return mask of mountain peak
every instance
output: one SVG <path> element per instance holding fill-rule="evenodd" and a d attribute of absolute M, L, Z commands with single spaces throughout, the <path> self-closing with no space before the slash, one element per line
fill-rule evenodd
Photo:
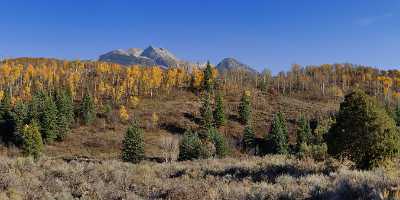
<path fill-rule="evenodd" d="M 241 70 L 251 73 L 257 73 L 257 71 L 247 65 L 242 63 L 236 59 L 231 57 L 227 57 L 229 58 L 225 58 L 215 67 L 221 72 Z"/>

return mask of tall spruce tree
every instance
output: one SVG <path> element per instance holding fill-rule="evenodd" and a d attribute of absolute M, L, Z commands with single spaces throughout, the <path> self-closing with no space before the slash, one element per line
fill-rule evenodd
<path fill-rule="evenodd" d="M 239 107 L 239 119 L 242 124 L 244 124 L 244 125 L 249 123 L 251 119 L 251 109 L 250 92 L 248 91 L 244 91 L 242 95 L 241 100 Z"/>
<path fill-rule="evenodd" d="M 253 130 L 251 126 L 252 125 L 246 125 L 246 126 L 243 133 L 243 140 L 242 138 L 244 148 L 247 152 L 248 151 L 254 148 L 255 144 L 255 135 Z"/>
<path fill-rule="evenodd" d="M 286 125 L 286 121 L 283 114 L 279 111 L 275 116 L 272 122 L 270 133 L 268 134 L 266 139 L 267 139 L 269 145 L 271 145 L 270 147 L 271 152 L 277 154 L 288 154 L 289 152 L 288 137 L 288 131 Z"/>
<path fill-rule="evenodd" d="M 400 149 L 400 135 L 394 121 L 376 101 L 374 98 L 370 97 L 361 90 L 357 90 L 345 96 L 345 100 L 340 104 L 340 108 L 336 117 L 336 121 L 330 129 L 327 137 L 328 153 L 338 158 L 346 158 L 355 162 L 358 168 L 363 169 L 370 169 L 381 165 L 392 158 L 399 155 Z"/>
<path fill-rule="evenodd" d="M 12 111 L 11 101 L 11 97 L 9 93 L 5 93 L 5 95 L 0 102 L 0 140 L 6 144 L 7 145 L 12 144 L 10 143 L 15 143 L 15 122 L 13 118 Z"/>
<path fill-rule="evenodd" d="M 213 91 L 214 86 L 212 74 L 212 67 L 209 61 L 208 61 L 205 69 L 204 70 L 203 87 L 203 89 L 209 93 L 212 93 Z"/>
<path fill-rule="evenodd" d="M 227 155 L 229 151 L 227 143 L 225 137 L 220 133 L 219 133 L 217 129 L 213 128 L 212 128 L 208 130 L 209 137 L 214 145 L 216 151 L 216 155 L 218 158 L 222 158 L 226 156 Z"/>
<path fill-rule="evenodd" d="M 217 93 L 215 99 L 215 108 L 213 114 L 214 118 L 214 122 L 216 126 L 216 127 L 220 127 L 225 125 L 226 121 L 224 110 L 223 98 L 222 97 L 220 93 Z"/>
<path fill-rule="evenodd" d="M 58 127 L 57 140 L 63 140 L 66 135 L 70 132 L 70 127 L 72 124 L 74 120 L 74 111 L 73 102 L 71 97 L 67 91 L 63 90 L 56 92 L 56 104 L 58 113 L 57 120 Z"/>
<path fill-rule="evenodd" d="M 301 149 L 300 148 L 300 147 L 303 143 L 308 145 L 311 144 L 313 138 L 312 137 L 312 133 L 309 122 L 304 115 L 301 115 L 298 121 L 297 126 L 297 132 L 296 130 L 297 136 L 297 150 Z"/>
<path fill-rule="evenodd" d="M 43 150 L 43 143 L 41 135 L 39 131 L 39 126 L 34 122 L 32 122 L 32 123 L 28 125 L 24 125 L 24 126 L 21 130 L 21 134 L 23 139 L 23 143 L 22 148 L 24 155 L 28 156 L 32 156 L 36 159 L 40 157 L 40 155 Z"/>
<path fill-rule="evenodd" d="M 202 105 L 200 109 L 201 119 L 202 126 L 207 129 L 213 127 L 213 113 L 211 104 L 210 95 L 211 94 L 207 93 L 203 95 L 202 100 Z"/>
<path fill-rule="evenodd" d="M 145 156 L 144 153 L 144 138 L 143 131 L 135 122 L 131 124 L 131 125 L 127 130 L 126 134 L 123 141 L 122 154 L 122 159 L 127 162 L 138 163 L 143 160 Z"/>
<path fill-rule="evenodd" d="M 183 136 L 183 137 L 180 142 L 179 147 L 179 151 L 178 160 L 182 161 L 187 160 L 192 160 L 201 158 L 202 150 L 202 143 L 197 133 L 190 131 L 186 131 Z"/>
<path fill-rule="evenodd" d="M 83 121 L 84 124 L 87 125 L 91 124 L 94 121 L 95 117 L 95 107 L 94 102 L 90 94 L 86 93 L 83 98 L 80 107 L 80 117 Z"/>
<path fill-rule="evenodd" d="M 49 96 L 47 96 L 45 102 L 45 106 L 43 111 L 41 113 L 43 114 L 39 117 L 40 127 L 40 131 L 42 135 L 44 142 L 49 143 L 53 141 L 57 138 L 58 134 L 58 125 L 57 116 L 58 114 L 56 105 L 53 99 Z"/>

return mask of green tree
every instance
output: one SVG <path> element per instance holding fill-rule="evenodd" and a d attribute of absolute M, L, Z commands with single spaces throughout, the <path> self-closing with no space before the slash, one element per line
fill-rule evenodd
<path fill-rule="evenodd" d="M 179 145 L 179 151 L 178 160 L 182 161 L 187 160 L 192 160 L 201 158 L 202 152 L 202 143 L 197 133 L 193 133 L 192 131 L 186 131 L 183 136 Z"/>
<path fill-rule="evenodd" d="M 83 121 L 85 125 L 89 125 L 90 124 L 94 121 L 95 117 L 95 106 L 92 98 L 90 94 L 86 93 L 83 98 L 80 107 L 80 112 L 79 110 L 80 116 L 80 117 Z"/>
<path fill-rule="evenodd" d="M 144 159 L 144 138 L 143 131 L 135 122 L 131 124 L 131 125 L 127 130 L 126 134 L 123 140 L 122 155 L 122 159 L 127 162 L 138 163 Z"/>
<path fill-rule="evenodd" d="M 247 125 L 244 130 L 243 135 L 243 141 L 244 149 L 248 151 L 249 150 L 253 148 L 254 148 L 255 144 L 255 135 L 253 130 L 251 126 L 252 125 Z"/>
<path fill-rule="evenodd" d="M 70 132 L 70 127 L 72 124 L 74 120 L 74 110 L 73 101 L 69 93 L 64 90 L 56 92 L 56 98 L 55 96 L 58 114 L 57 119 L 58 130 L 57 139 L 59 140 L 63 140 L 68 133 Z"/>
<path fill-rule="evenodd" d="M 213 127 L 213 113 L 210 98 L 210 96 L 207 92 L 202 98 L 202 105 L 200 109 L 201 118 L 202 126 L 207 129 Z"/>
<path fill-rule="evenodd" d="M 247 124 L 250 122 L 251 118 L 251 109 L 250 92 L 248 91 L 244 91 L 242 97 L 241 96 L 241 101 L 239 107 L 239 119 L 242 124 Z"/>
<path fill-rule="evenodd" d="M 212 67 L 209 61 L 208 61 L 205 69 L 204 70 L 203 88 L 203 89 L 209 93 L 212 93 L 214 85 L 213 82 L 212 71 Z"/>
<path fill-rule="evenodd" d="M 309 121 L 302 115 L 301 115 L 298 121 L 297 128 L 297 132 L 296 130 L 297 136 L 297 150 L 298 150 L 302 149 L 300 147 L 303 143 L 308 145 L 312 143 L 312 134 Z"/>
<path fill-rule="evenodd" d="M 209 137 L 214 145 L 215 146 L 216 154 L 217 157 L 221 158 L 225 157 L 228 153 L 229 151 L 227 143 L 225 137 L 221 134 L 219 133 L 217 129 L 213 128 L 212 128 L 208 130 L 209 133 Z"/>
<path fill-rule="evenodd" d="M 400 128 L 400 104 L 399 102 L 395 109 L 394 114 L 394 118 L 396 122 L 397 126 L 399 126 Z"/>
<path fill-rule="evenodd" d="M 216 127 L 220 127 L 225 125 L 226 121 L 224 110 L 223 98 L 222 97 L 220 93 L 218 93 L 215 98 L 215 108 L 213 114 Z"/>
<path fill-rule="evenodd" d="M 56 105 L 52 98 L 48 96 L 46 99 L 44 110 L 43 109 L 42 114 L 39 118 L 40 126 L 40 131 L 45 142 L 48 143 L 54 141 L 58 136 L 58 125 L 57 116 L 58 114 Z"/>
<path fill-rule="evenodd" d="M 267 136 L 267 140 L 269 145 L 271 145 L 270 147 L 271 152 L 277 154 L 288 154 L 289 150 L 288 139 L 288 131 L 286 125 L 286 121 L 283 114 L 279 111 L 275 116 L 272 123 L 270 132 Z"/>
<path fill-rule="evenodd" d="M 336 117 L 336 121 L 330 129 L 327 137 L 328 153 L 338 158 L 347 158 L 355 162 L 358 168 L 363 169 L 370 169 L 381 165 L 392 158 L 398 155 L 400 150 L 400 138 L 399 133 L 394 121 L 376 101 L 376 100 L 370 97 L 360 90 L 357 90 L 345 96 L 345 101 L 340 104 L 340 109 Z"/>
<path fill-rule="evenodd" d="M 39 129 L 38 125 L 34 122 L 30 123 L 32 124 L 26 125 L 22 128 L 21 133 L 23 139 L 23 143 L 22 148 L 24 155 L 28 156 L 32 156 L 36 159 L 40 157 L 40 155 L 43 150 L 43 143 L 41 135 L 39 131 Z"/>
<path fill-rule="evenodd" d="M 6 144 L 9 145 L 10 143 L 14 143 L 16 142 L 15 131 L 16 125 L 12 114 L 11 97 L 7 92 L 0 103 L 0 140 Z"/>

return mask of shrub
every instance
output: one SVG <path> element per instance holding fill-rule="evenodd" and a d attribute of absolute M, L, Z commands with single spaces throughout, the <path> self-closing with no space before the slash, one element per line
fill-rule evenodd
<path fill-rule="evenodd" d="M 135 122 L 128 128 L 128 129 L 122 143 L 123 143 L 122 152 L 122 159 L 127 162 L 138 163 L 144 159 L 144 137 L 142 129 L 139 128 Z"/>
<path fill-rule="evenodd" d="M 225 125 L 226 121 L 224 110 L 223 99 L 221 95 L 221 94 L 218 93 L 215 98 L 215 108 L 213 114 L 214 120 L 216 127 L 220 127 Z"/>
<path fill-rule="evenodd" d="M 243 93 L 239 107 L 239 119 L 242 124 L 247 124 L 250 122 L 251 114 L 251 108 L 250 95 L 250 91 L 244 91 Z"/>
<path fill-rule="evenodd" d="M 336 118 L 336 122 L 329 131 L 327 139 L 328 149 L 329 154 L 339 158 L 347 158 L 355 162 L 358 168 L 367 169 L 379 166 L 387 160 L 397 156 L 400 150 L 400 136 L 396 127 L 393 119 L 389 117 L 383 108 L 379 106 L 377 102 L 360 90 L 357 90 L 345 96 L 345 102 L 341 103 L 339 112 Z"/>
<path fill-rule="evenodd" d="M 22 129 L 21 133 L 23 138 L 23 143 L 22 147 L 23 153 L 27 156 L 32 156 L 36 159 L 39 157 L 43 149 L 43 143 L 41 135 L 39 131 L 39 129 L 38 125 L 34 122 L 29 125 L 25 125 Z"/>
<path fill-rule="evenodd" d="M 201 158 L 202 152 L 202 144 L 200 138 L 199 138 L 197 133 L 193 133 L 192 131 L 188 131 L 184 133 L 184 134 L 179 145 L 179 151 L 178 160 L 182 161 L 187 160 L 192 160 Z"/>

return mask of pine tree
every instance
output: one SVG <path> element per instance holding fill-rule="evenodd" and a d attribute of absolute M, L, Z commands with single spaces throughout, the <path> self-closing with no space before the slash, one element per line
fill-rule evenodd
<path fill-rule="evenodd" d="M 212 71 L 212 67 L 210 63 L 211 62 L 207 62 L 207 63 L 206 67 L 204 71 L 203 88 L 206 92 L 211 93 L 212 93 L 214 85 L 213 84 Z"/>
<path fill-rule="evenodd" d="M 395 109 L 394 114 L 394 118 L 396 122 L 396 125 L 400 127 L 400 102 L 399 102 Z"/>
<path fill-rule="evenodd" d="M 209 137 L 214 145 L 215 147 L 216 152 L 216 156 L 219 158 L 221 158 L 225 157 L 228 153 L 228 146 L 225 137 L 219 133 L 217 129 L 213 128 L 212 128 L 208 130 Z"/>
<path fill-rule="evenodd" d="M 43 149 L 43 143 L 41 135 L 39 131 L 39 129 L 38 125 L 34 122 L 30 123 L 32 124 L 26 125 L 22 128 L 21 133 L 23 139 L 23 143 L 22 148 L 24 155 L 28 156 L 32 156 L 36 159 L 39 158 L 41 153 Z"/>
<path fill-rule="evenodd" d="M 40 118 L 40 131 L 45 142 L 49 143 L 53 141 L 57 138 L 58 133 L 57 114 L 58 116 L 57 108 L 55 103 L 51 97 L 47 97 L 44 110 L 43 109 L 43 114 Z"/>
<path fill-rule="evenodd" d="M 305 144 L 310 145 L 312 141 L 312 134 L 309 121 L 302 115 L 301 115 L 298 121 L 297 128 L 297 150 L 300 150 L 300 146 L 304 143 Z"/>
<path fill-rule="evenodd" d="M 255 135 L 251 126 L 252 125 L 247 125 L 244 130 L 243 135 L 243 141 L 244 149 L 248 151 L 249 150 L 253 148 L 254 148 L 255 142 Z"/>
<path fill-rule="evenodd" d="M 337 158 L 347 158 L 355 162 L 358 168 L 363 169 L 368 169 L 382 165 L 387 161 L 398 155 L 400 151 L 400 135 L 394 121 L 376 101 L 359 89 L 345 96 L 345 100 L 340 104 L 340 108 L 336 117 L 336 121 L 330 129 L 327 137 L 328 153 Z"/>
<path fill-rule="evenodd" d="M 202 144 L 200 138 L 199 138 L 197 133 L 193 133 L 192 131 L 186 131 L 183 136 L 179 145 L 179 151 L 178 160 L 182 161 L 187 160 L 192 160 L 201 158 L 202 150 Z"/>
<path fill-rule="evenodd" d="M 86 126 L 92 123 L 95 118 L 95 106 L 92 97 L 89 95 L 91 94 L 86 93 L 81 103 L 80 110 L 80 116 Z"/>
<path fill-rule="evenodd" d="M 214 118 L 214 122 L 216 126 L 216 127 L 220 127 L 225 125 L 226 121 L 224 110 L 223 100 L 222 96 L 218 93 L 215 98 L 215 109 L 213 113 Z"/>
<path fill-rule="evenodd" d="M 58 126 L 57 135 L 57 140 L 63 140 L 68 133 L 70 132 L 70 128 L 74 120 L 74 111 L 73 102 L 71 97 L 67 91 L 63 90 L 62 91 L 58 91 L 56 94 L 56 104 L 58 116 L 57 117 L 57 128 Z"/>
<path fill-rule="evenodd" d="M 143 160 L 145 156 L 144 153 L 144 139 L 143 130 L 134 122 L 128 129 L 125 136 L 123 141 L 122 154 L 122 159 L 127 162 L 138 163 Z"/>
<path fill-rule="evenodd" d="M 282 113 L 278 112 L 275 116 L 272 123 L 270 132 L 267 136 L 267 140 L 270 145 L 271 145 L 271 149 L 272 153 L 279 154 L 288 154 L 289 150 L 288 139 L 288 131 L 286 126 L 286 122 Z"/>
<path fill-rule="evenodd" d="M 15 134 L 15 122 L 13 118 L 12 111 L 11 101 L 11 97 L 7 92 L 2 99 L 0 103 L 0 140 L 6 144 L 15 143 L 16 138 L 14 132 Z"/>
<path fill-rule="evenodd" d="M 201 118 L 202 126 L 207 129 L 213 127 L 213 113 L 210 99 L 210 95 L 207 93 L 206 95 L 205 93 L 202 99 L 202 105 L 200 109 Z"/>
<path fill-rule="evenodd" d="M 239 118 L 241 123 L 245 125 L 249 123 L 251 119 L 251 107 L 250 96 L 250 92 L 248 91 L 243 92 L 243 93 L 239 107 Z"/>

